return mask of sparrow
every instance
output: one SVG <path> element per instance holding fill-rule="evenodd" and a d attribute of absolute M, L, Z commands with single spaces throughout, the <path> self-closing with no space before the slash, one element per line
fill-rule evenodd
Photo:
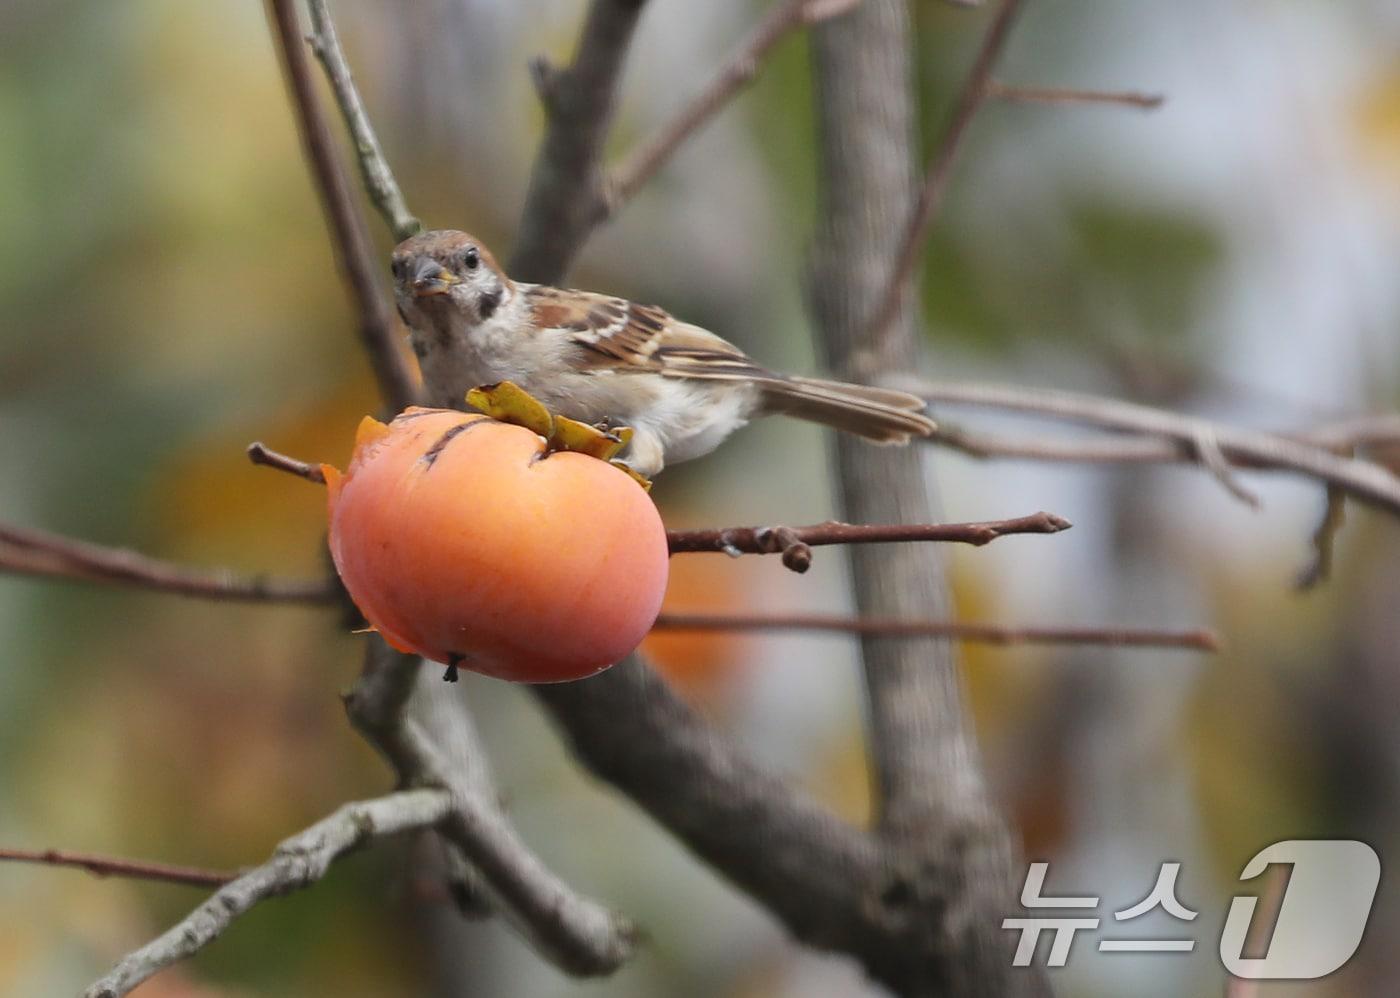
<path fill-rule="evenodd" d="M 641 475 L 653 478 L 664 466 L 706 455 L 750 419 L 776 413 L 831 426 L 881 444 L 902 444 L 933 432 L 936 424 L 923 413 L 925 401 L 905 392 L 778 373 L 763 367 L 717 334 L 677 319 L 660 308 L 609 295 L 512 281 L 481 242 L 462 231 L 442 230 L 420 233 L 398 244 L 390 257 L 397 307 L 408 329 L 433 404 L 460 407 L 465 393 L 474 387 L 506 381 L 515 383 L 557 414 L 601 427 L 632 427 L 631 441 L 619 458 Z"/>

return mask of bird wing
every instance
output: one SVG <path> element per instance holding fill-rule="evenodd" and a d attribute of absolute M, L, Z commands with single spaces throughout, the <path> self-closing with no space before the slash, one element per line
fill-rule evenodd
<path fill-rule="evenodd" d="M 937 427 L 924 412 L 926 401 L 904 392 L 826 380 L 779 375 L 759 365 L 731 343 L 702 328 L 678 321 L 663 309 L 594 293 L 532 286 L 528 291 L 534 328 L 541 333 L 563 334 L 577 351 L 576 368 L 598 372 L 648 373 L 674 378 L 736 382 L 754 385 L 759 391 L 761 411 L 784 413 L 835 427 L 881 443 L 904 443 L 914 436 L 928 436 Z"/>
<path fill-rule="evenodd" d="M 534 329 L 564 333 L 580 352 L 580 368 L 598 371 L 645 372 L 671 377 L 716 380 L 776 382 L 784 379 L 759 365 L 731 343 L 702 328 L 679 321 L 659 307 L 639 304 L 620 298 L 588 292 L 539 287 L 528 290 Z"/>

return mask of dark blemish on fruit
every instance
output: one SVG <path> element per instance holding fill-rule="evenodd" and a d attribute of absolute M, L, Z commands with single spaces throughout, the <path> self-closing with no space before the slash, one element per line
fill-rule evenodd
<path fill-rule="evenodd" d="M 491 421 L 484 419 L 468 420 L 456 425 L 445 431 L 423 455 L 421 459 L 431 468 L 448 444 L 459 435 L 473 428 Z"/>

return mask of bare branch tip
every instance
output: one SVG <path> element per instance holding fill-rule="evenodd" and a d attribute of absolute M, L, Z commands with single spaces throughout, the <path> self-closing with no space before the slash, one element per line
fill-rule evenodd
<path fill-rule="evenodd" d="M 537 95 L 547 113 L 553 115 L 557 109 L 559 80 L 564 71 L 559 67 L 546 55 L 539 54 L 528 59 L 528 67 L 531 80 Z"/>
<path fill-rule="evenodd" d="M 1086 104 L 1113 105 L 1144 111 L 1156 110 L 1163 105 L 1166 99 L 1164 94 L 1133 91 L 1105 91 L 1088 89 L 1023 86 L 1008 84 L 990 79 L 987 83 L 987 96 L 1012 103 L 1029 103 L 1055 105 Z"/>
<path fill-rule="evenodd" d="M 326 481 L 325 475 L 318 466 L 292 458 L 271 449 L 258 440 L 246 447 L 246 453 L 251 463 L 292 474 L 311 482 L 324 485 Z"/>

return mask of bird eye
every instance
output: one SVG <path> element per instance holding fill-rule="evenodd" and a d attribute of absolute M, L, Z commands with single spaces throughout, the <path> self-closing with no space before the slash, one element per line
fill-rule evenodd
<path fill-rule="evenodd" d="M 391 261 L 391 273 L 395 279 L 400 279 L 404 276 L 405 264 L 404 260 L 400 258 L 393 258 Z"/>
<path fill-rule="evenodd" d="M 479 264 L 480 260 L 478 250 L 474 247 L 469 247 L 464 251 L 462 259 L 464 266 L 469 270 L 475 270 Z"/>

